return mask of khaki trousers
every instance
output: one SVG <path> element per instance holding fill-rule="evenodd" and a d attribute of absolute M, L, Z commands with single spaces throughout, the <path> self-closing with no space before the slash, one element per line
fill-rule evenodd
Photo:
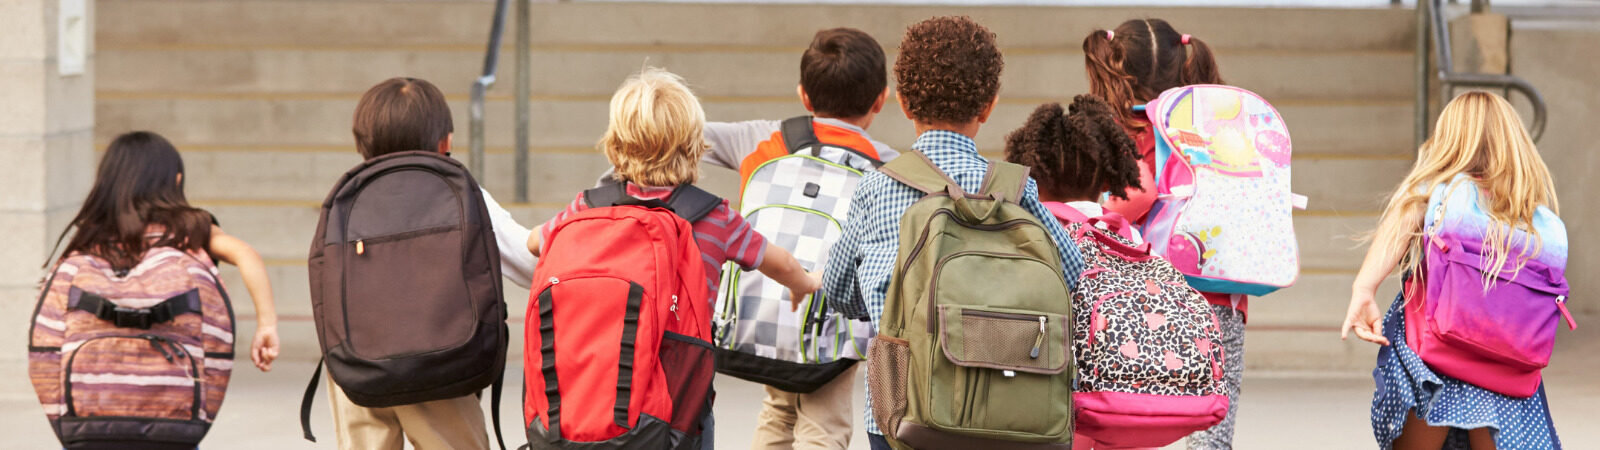
<path fill-rule="evenodd" d="M 486 450 L 490 449 L 485 420 L 478 396 L 474 395 L 392 407 L 370 408 L 354 404 L 329 377 L 329 396 L 338 439 L 338 447 L 342 450 L 403 450 L 405 441 L 409 441 L 416 450 Z"/>
<path fill-rule="evenodd" d="M 847 448 L 853 431 L 852 401 L 856 370 L 863 363 L 859 363 L 842 373 L 832 381 L 812 393 L 798 394 L 767 387 L 767 395 L 758 418 L 752 449 L 818 449 L 837 450 Z"/>

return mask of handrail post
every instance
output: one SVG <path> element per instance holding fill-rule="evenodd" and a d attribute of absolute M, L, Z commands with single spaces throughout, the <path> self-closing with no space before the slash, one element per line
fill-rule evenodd
<path fill-rule="evenodd" d="M 1427 138 L 1429 131 L 1430 108 L 1429 104 L 1430 62 L 1430 53 L 1429 40 L 1430 24 L 1429 5 L 1433 0 L 1417 0 L 1415 12 L 1416 42 L 1415 48 L 1416 56 L 1416 90 L 1415 94 L 1416 102 L 1414 117 L 1414 147 L 1419 147 Z"/>
<path fill-rule="evenodd" d="M 484 123 L 486 90 L 496 81 L 496 69 L 508 0 L 497 0 L 491 27 L 482 73 L 475 81 L 472 88 L 469 109 L 469 131 L 470 135 L 469 150 L 470 159 L 469 170 L 481 182 L 484 177 L 485 142 Z"/>
<path fill-rule="evenodd" d="M 514 161 L 515 165 L 515 201 L 519 203 L 529 202 L 529 143 L 531 76 L 531 59 L 530 0 L 516 0 L 517 38 L 516 50 L 515 131 Z"/>

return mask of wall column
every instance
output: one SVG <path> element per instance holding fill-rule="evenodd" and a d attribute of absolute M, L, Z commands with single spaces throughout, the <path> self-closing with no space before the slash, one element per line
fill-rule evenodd
<path fill-rule="evenodd" d="M 93 0 L 0 0 L 0 79 L 0 322 L 0 350 L 0 395 L 32 395 L 32 389 L 26 380 L 25 331 L 30 321 L 50 244 L 71 218 L 94 178 Z"/>

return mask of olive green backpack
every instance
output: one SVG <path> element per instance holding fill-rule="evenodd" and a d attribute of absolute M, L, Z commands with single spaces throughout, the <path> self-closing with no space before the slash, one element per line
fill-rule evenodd
<path fill-rule="evenodd" d="M 1067 449 L 1071 447 L 1073 373 L 1071 296 L 1062 271 L 1058 249 L 1040 221 L 1017 203 L 1028 179 L 1025 166 L 993 161 L 979 194 L 969 194 L 919 153 L 910 152 L 879 169 L 894 179 L 927 194 L 907 209 L 901 220 L 899 251 L 878 334 L 870 344 L 868 379 L 876 423 L 895 448 L 903 449 Z"/>

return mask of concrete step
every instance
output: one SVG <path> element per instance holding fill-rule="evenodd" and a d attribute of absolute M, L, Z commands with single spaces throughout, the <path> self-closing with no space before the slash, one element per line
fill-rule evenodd
<path fill-rule="evenodd" d="M 310 150 L 354 154 L 349 119 L 359 96 L 296 97 L 268 95 L 200 95 L 154 94 L 147 95 L 102 95 L 97 102 L 97 140 L 102 145 L 122 131 L 138 129 L 157 130 L 184 150 Z M 1411 156 L 1410 106 L 1403 102 L 1280 102 L 1277 106 L 1291 127 L 1298 155 L 1305 157 L 1356 154 L 1394 158 Z M 587 152 L 606 129 L 607 99 L 595 97 L 576 99 L 539 98 L 531 103 L 530 144 L 539 149 L 551 148 L 569 152 Z M 704 103 L 710 120 L 780 119 L 805 113 L 796 100 L 782 99 L 755 101 L 710 99 Z M 1042 99 L 1022 99 L 1005 97 L 977 138 L 981 152 L 1002 153 L 1005 135 L 1023 124 Z M 486 103 L 486 146 L 506 152 L 513 143 L 512 102 L 500 98 Z M 879 115 L 870 131 L 874 137 L 902 150 L 916 139 L 912 126 L 901 114 L 889 109 Z M 462 98 L 450 99 L 457 135 L 458 154 L 467 153 L 467 102 Z"/>
<path fill-rule="evenodd" d="M 481 66 L 482 50 L 344 49 L 259 49 L 115 48 L 102 48 L 98 90 L 103 93 L 178 92 L 185 94 L 249 93 L 318 94 L 342 93 L 358 96 L 385 74 L 413 76 L 432 80 L 449 94 L 467 94 Z M 720 50 L 596 46 L 579 48 L 540 48 L 531 53 L 533 95 L 590 96 L 608 97 L 622 80 L 645 64 L 662 67 L 684 76 L 703 98 L 789 98 L 798 82 L 797 61 L 801 51 L 784 49 Z M 1242 50 L 1217 54 L 1224 78 L 1231 84 L 1250 89 L 1270 100 L 1309 99 L 1362 99 L 1407 100 L 1415 90 L 1411 79 L 1391 75 L 1412 69 L 1411 53 L 1390 51 L 1318 51 Z M 1082 52 L 1074 50 L 1018 51 L 1007 55 L 1001 91 L 1006 97 L 1049 99 L 1087 91 Z M 511 67 L 513 52 L 503 52 L 504 78 L 491 92 L 508 96 L 512 90 Z"/>
<path fill-rule="evenodd" d="M 1163 17 L 1172 20 L 1179 28 L 1220 48 L 1273 49 L 1361 49 L 1409 51 L 1413 37 L 1411 13 L 1406 9 L 1197 8 L 910 5 L 713 4 L 659 3 L 534 3 L 531 29 L 534 42 L 564 45 L 651 45 L 803 47 L 817 29 L 831 25 L 862 28 L 892 48 L 907 25 L 934 15 L 969 15 L 982 23 L 1006 25 L 998 31 L 1002 45 L 1037 48 L 1077 47 L 1089 29 L 1112 26 L 1130 18 Z M 313 9 L 300 2 L 267 0 L 212 2 L 157 0 L 125 0 L 98 6 L 98 17 L 116 18 L 96 25 L 98 42 L 198 46 L 285 46 L 302 45 L 349 46 L 483 47 L 493 9 L 491 2 L 430 1 L 317 2 Z M 627 30 L 599 33 L 595 30 Z M 423 29 L 413 23 L 428 23 Z"/>

